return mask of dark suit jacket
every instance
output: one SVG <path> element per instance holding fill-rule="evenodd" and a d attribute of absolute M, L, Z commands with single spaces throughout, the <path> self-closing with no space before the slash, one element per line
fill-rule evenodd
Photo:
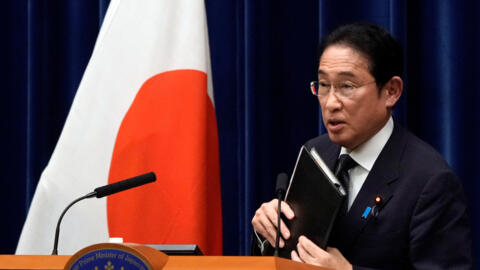
<path fill-rule="evenodd" d="M 470 227 L 466 213 L 466 204 L 462 187 L 458 178 L 440 155 L 430 146 L 395 123 L 394 131 L 376 161 L 366 180 L 345 217 L 336 224 L 328 245 L 338 248 L 347 259 L 358 269 L 472 269 L 473 260 Z M 329 141 L 328 134 L 312 139 L 306 143 L 307 148 L 314 147 L 333 171 L 341 147 Z M 369 215 L 368 219 L 362 219 L 365 208 L 374 205 L 374 199 L 377 194 L 384 199 L 377 216 Z"/>

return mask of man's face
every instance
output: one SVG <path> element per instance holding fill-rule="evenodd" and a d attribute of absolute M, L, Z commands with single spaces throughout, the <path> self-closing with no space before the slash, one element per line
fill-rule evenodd
<path fill-rule="evenodd" d="M 391 106 L 387 102 L 388 97 L 385 89 L 379 95 L 378 90 L 374 77 L 369 72 L 368 60 L 361 54 L 349 47 L 342 45 L 333 45 L 328 47 L 323 53 L 320 59 L 318 74 L 319 82 L 324 82 L 333 85 L 342 85 L 346 83 L 355 88 L 351 96 L 347 97 L 342 96 L 336 93 L 332 87 L 326 95 L 318 97 L 321 106 L 323 121 L 331 140 L 340 145 L 352 150 L 370 138 L 383 127 L 390 115 L 391 111 Z"/>

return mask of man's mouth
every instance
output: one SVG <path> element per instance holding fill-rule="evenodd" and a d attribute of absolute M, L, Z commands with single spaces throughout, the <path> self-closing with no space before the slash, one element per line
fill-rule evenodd
<path fill-rule="evenodd" d="M 330 125 L 336 125 L 344 123 L 344 121 L 338 120 L 329 120 L 328 123 Z"/>
<path fill-rule="evenodd" d="M 329 130 L 334 131 L 338 131 L 342 127 L 345 122 L 337 119 L 331 119 L 333 120 L 328 120 L 327 125 L 329 129 Z"/>

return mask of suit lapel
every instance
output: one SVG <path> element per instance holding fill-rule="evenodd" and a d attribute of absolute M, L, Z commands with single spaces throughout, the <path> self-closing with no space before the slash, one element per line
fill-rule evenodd
<path fill-rule="evenodd" d="M 399 160 L 405 144 L 404 131 L 396 122 L 391 136 L 375 162 L 362 187 L 354 201 L 349 211 L 340 223 L 338 232 L 340 233 L 337 244 L 339 248 L 348 251 L 364 228 L 368 223 L 371 218 L 362 218 L 366 208 L 374 206 L 374 198 L 378 195 L 383 198 L 383 202 L 379 207 L 381 208 L 386 207 L 394 192 L 389 185 L 398 178 L 399 172 Z"/>

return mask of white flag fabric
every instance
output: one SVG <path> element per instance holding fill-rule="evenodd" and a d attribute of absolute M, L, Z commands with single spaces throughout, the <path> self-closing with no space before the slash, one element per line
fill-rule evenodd
<path fill-rule="evenodd" d="M 88 245 L 108 241 L 109 237 L 122 237 L 124 241 L 148 244 L 198 244 L 205 254 L 211 255 L 222 254 L 222 229 L 217 130 L 211 83 L 208 38 L 204 1 L 198 0 L 112 0 L 110 4 L 89 63 L 81 82 L 55 150 L 39 181 L 17 248 L 17 254 L 49 254 L 52 249 L 56 222 L 62 210 L 74 199 L 90 192 L 96 187 L 152 171 L 157 175 L 157 182 L 100 199 L 90 199 L 74 205 L 64 217 L 60 231 L 59 254 L 71 254 Z"/>

